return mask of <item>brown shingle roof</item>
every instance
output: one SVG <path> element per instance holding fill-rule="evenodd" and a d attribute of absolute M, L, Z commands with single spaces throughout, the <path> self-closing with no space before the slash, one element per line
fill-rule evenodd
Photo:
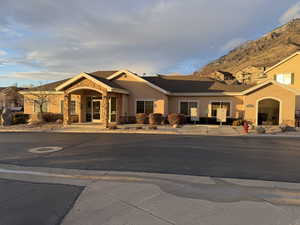
<path fill-rule="evenodd" d="M 113 88 L 114 88 L 125 89 L 119 85 L 111 80 L 109 80 L 105 78 L 102 75 L 104 74 L 86 73 L 89 75 L 101 82 Z M 107 77 L 113 74 L 112 72 L 110 75 L 106 74 L 107 76 Z M 106 72 L 108 71 L 104 71 L 102 72 Z"/>
<path fill-rule="evenodd" d="M 104 83 L 111 87 L 116 88 L 118 88 L 125 89 L 113 82 L 106 79 L 108 77 L 118 71 L 95 71 L 97 72 L 87 73 L 87 74 Z M 26 91 L 30 92 L 35 91 L 55 91 L 56 86 L 57 87 L 71 78 L 67 78 L 69 79 L 60 80 L 60 81 L 53 82 L 43 85 L 31 88 L 26 90 Z"/>
<path fill-rule="evenodd" d="M 107 78 L 108 77 L 117 72 L 119 71 L 111 70 L 113 71 L 97 71 L 89 73 L 87 74 L 93 75 L 97 77 Z"/>
<path fill-rule="evenodd" d="M 35 91 L 55 91 L 55 88 L 62 84 L 63 83 L 70 79 L 70 78 L 68 79 L 61 80 L 59 81 L 53 82 L 43 85 L 42 85 L 35 87 L 27 89 L 26 91 L 30 92 Z"/>
<path fill-rule="evenodd" d="M 250 85 L 234 84 L 226 84 L 226 82 L 219 81 L 209 78 L 205 77 L 201 77 L 193 75 L 160 75 L 153 77 L 141 77 L 146 80 L 167 91 L 174 93 L 207 93 L 236 92 L 240 92 L 247 89 L 251 87 Z M 105 79 L 117 71 L 95 71 L 97 72 L 86 73 L 111 87 L 116 88 L 125 89 L 120 86 L 115 82 Z M 55 88 L 68 80 L 68 79 L 58 81 L 54 82 L 25 90 L 27 91 L 55 91 Z"/>
<path fill-rule="evenodd" d="M 230 85 L 220 81 L 214 80 L 210 78 L 205 78 L 197 77 L 193 75 L 186 75 L 188 76 L 183 75 L 179 76 L 180 75 L 172 76 L 164 75 L 160 75 L 155 77 L 142 77 L 146 80 L 167 91 L 174 93 L 202 93 L 235 92 L 240 92 L 247 89 L 252 86 L 247 85 L 237 84 Z"/>

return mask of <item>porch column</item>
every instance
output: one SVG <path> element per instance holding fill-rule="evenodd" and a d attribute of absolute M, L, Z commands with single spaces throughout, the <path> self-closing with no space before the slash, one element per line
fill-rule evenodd
<path fill-rule="evenodd" d="M 106 92 L 104 95 L 103 93 L 103 112 L 105 128 L 108 128 L 109 120 L 109 97 Z"/>
<path fill-rule="evenodd" d="M 78 123 L 82 123 L 82 110 L 83 112 L 82 107 L 82 95 L 80 95 L 78 99 L 78 104 L 77 109 L 78 107 Z"/>
<path fill-rule="evenodd" d="M 70 107 L 71 101 L 71 95 L 69 94 L 65 94 L 64 97 L 64 103 L 63 118 L 63 125 L 67 125 L 71 124 L 70 108 L 72 107 Z"/>
<path fill-rule="evenodd" d="M 116 105 L 116 120 L 117 124 L 122 124 L 124 122 L 123 119 L 123 96 L 122 94 L 118 94 L 117 97 L 116 102 L 117 100 Z"/>

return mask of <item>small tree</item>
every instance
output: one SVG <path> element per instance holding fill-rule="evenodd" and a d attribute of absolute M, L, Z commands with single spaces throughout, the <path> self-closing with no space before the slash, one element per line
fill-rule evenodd
<path fill-rule="evenodd" d="M 35 111 L 34 113 L 38 114 L 36 119 L 41 120 L 43 120 L 43 114 L 47 112 L 47 110 L 45 110 L 45 106 L 46 106 L 49 104 L 50 100 L 49 95 L 49 91 L 46 90 L 44 86 L 40 86 L 37 88 L 32 88 L 27 91 L 25 91 L 23 92 L 24 96 L 24 102 L 26 102 L 30 104 L 33 104 Z"/>

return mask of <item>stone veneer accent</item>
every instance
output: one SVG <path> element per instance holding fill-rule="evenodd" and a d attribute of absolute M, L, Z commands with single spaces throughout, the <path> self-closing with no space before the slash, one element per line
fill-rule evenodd
<path fill-rule="evenodd" d="M 71 96 L 72 92 L 73 92 L 81 88 L 84 89 L 88 89 L 98 91 L 102 94 L 101 111 L 100 113 L 101 117 L 101 122 L 105 123 L 106 128 L 109 124 L 109 98 L 112 97 L 116 97 L 117 99 L 117 109 L 116 116 L 117 120 L 116 123 L 119 123 L 122 112 L 122 94 L 116 93 L 110 93 L 103 87 L 85 78 L 83 78 L 68 86 L 64 91 L 65 92 L 64 97 L 64 110 L 63 114 L 64 118 L 64 125 L 67 125 L 71 123 L 70 117 L 70 108 Z M 79 118 L 81 118 L 81 109 L 79 113 Z M 80 100 L 79 105 L 81 102 Z"/>

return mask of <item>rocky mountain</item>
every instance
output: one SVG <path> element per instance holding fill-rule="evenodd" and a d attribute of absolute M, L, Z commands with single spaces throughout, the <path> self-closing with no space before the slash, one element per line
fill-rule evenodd
<path fill-rule="evenodd" d="M 212 62 L 205 66 L 195 73 L 195 75 L 206 76 L 216 72 L 217 71 L 223 71 L 231 73 L 234 75 L 242 70 L 246 68 L 266 68 L 272 66 L 285 58 L 289 56 L 297 51 L 300 51 L 300 19 L 296 19 L 282 26 L 277 28 L 258 39 L 257 40 L 249 41 L 231 51 L 226 55 Z"/>

